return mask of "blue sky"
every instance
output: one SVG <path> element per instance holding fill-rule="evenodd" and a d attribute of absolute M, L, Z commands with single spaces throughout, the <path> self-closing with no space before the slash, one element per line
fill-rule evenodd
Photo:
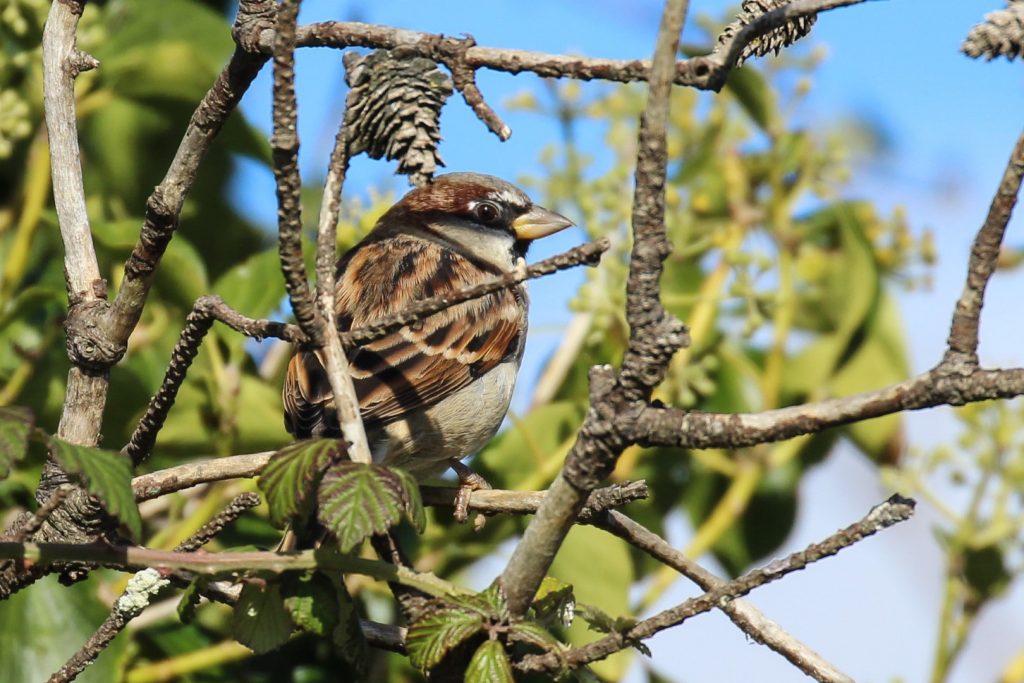
<path fill-rule="evenodd" d="M 931 367 L 943 351 L 950 312 L 962 285 L 971 240 L 983 217 L 1024 118 L 1024 70 L 1003 60 L 989 64 L 965 58 L 957 50 L 969 28 L 987 12 L 1001 7 L 1001 0 L 870 2 L 821 16 L 809 42 L 826 48 L 828 56 L 814 77 L 814 88 L 799 116 L 810 125 L 855 115 L 868 117 L 883 128 L 892 144 L 891 152 L 854 179 L 850 194 L 869 198 L 883 209 L 905 206 L 912 226 L 934 230 L 940 257 L 933 289 L 901 297 L 916 371 Z M 859 681 L 925 680 L 930 667 L 939 602 L 941 559 L 932 536 L 933 515 L 925 506 L 914 521 L 755 594 L 752 601 Z M 621 58 L 648 57 L 657 28 L 661 4 L 650 0 L 564 0 L 558 1 L 334 2 L 306 0 L 300 20 L 351 19 L 456 35 L 470 32 L 481 45 Z M 484 94 L 515 132 L 508 143 L 499 143 L 454 95 L 442 118 L 443 154 L 450 170 L 476 170 L 512 179 L 540 171 L 538 154 L 557 134 L 554 123 L 538 115 L 506 110 L 503 101 L 524 89 L 543 90 L 539 78 L 481 71 L 477 77 Z M 788 681 L 801 679 L 786 661 L 746 639 L 730 622 L 716 613 L 658 637 L 651 643 L 658 669 L 688 681 Z M 810 474 L 802 487 L 802 515 L 782 552 L 793 551 L 851 522 L 886 495 L 873 469 L 846 450 Z M 303 50 L 298 59 L 302 172 L 310 179 L 322 175 L 345 93 L 340 58 L 335 50 Z M 964 683 L 993 679 L 1024 642 L 1024 591 L 1020 590 L 986 613 L 952 680 Z M 1020 275 L 997 275 L 983 315 L 983 361 L 992 365 L 1021 365 Z M 569 273 L 533 284 L 532 333 L 522 380 L 523 397 L 569 316 L 565 304 L 580 275 Z M 236 199 L 251 217 L 270 226 L 274 218 L 271 174 L 246 165 L 236 184 Z M 345 190 L 358 196 L 371 187 L 405 188 L 404 180 L 392 179 L 392 165 L 361 158 L 355 162 Z M 934 445 L 954 434 L 942 410 L 909 416 L 909 436 L 914 446 Z M 250 119 L 269 131 L 270 79 L 266 71 L 242 103 Z M 559 251 L 581 239 L 574 233 L 535 248 L 534 259 Z M 691 0 L 690 13 L 721 14 L 729 3 Z M 658 607 L 664 607 L 694 592 L 680 583 Z M 682 546 L 692 532 L 680 521 L 671 540 Z M 1009 243 L 1022 245 L 1020 216 L 1011 223 Z"/>

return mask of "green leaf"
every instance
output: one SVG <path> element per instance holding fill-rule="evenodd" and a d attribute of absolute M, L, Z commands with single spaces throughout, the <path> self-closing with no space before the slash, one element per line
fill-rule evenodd
<path fill-rule="evenodd" d="M 477 649 L 469 663 L 465 675 L 465 683 L 514 683 L 514 679 L 512 669 L 503 645 L 498 640 L 488 640 Z"/>
<path fill-rule="evenodd" d="M 47 680 L 82 646 L 109 613 L 109 606 L 104 606 L 96 596 L 96 581 L 81 582 L 70 586 L 60 586 L 56 576 L 49 576 L 12 595 L 0 604 L 0 681 L 7 683 L 36 683 Z M 99 658 L 76 679 L 81 683 L 108 683 L 122 680 L 125 649 L 130 639 L 117 638 L 100 654 Z"/>
<path fill-rule="evenodd" d="M 67 473 L 77 476 L 88 492 L 98 498 L 106 511 L 121 522 L 130 532 L 132 539 L 139 539 L 142 531 L 142 522 L 131 485 L 132 470 L 129 460 L 120 454 L 95 448 L 71 444 L 52 436 L 50 442 L 50 449 L 53 456 Z"/>
<path fill-rule="evenodd" d="M 550 574 L 572 586 L 577 600 L 577 615 L 581 607 L 580 603 L 599 605 L 602 610 L 611 614 L 624 614 L 630 612 L 629 592 L 634 580 L 633 564 L 626 544 L 593 527 L 576 526 L 571 529 L 552 564 Z M 622 680 L 633 654 L 627 650 L 594 664 L 593 668 L 601 677 L 610 680 Z M 578 618 L 567 631 L 568 641 L 574 645 L 581 645 L 593 640 L 593 634 Z"/>
<path fill-rule="evenodd" d="M 33 415 L 28 409 L 17 407 L 0 408 L 0 479 L 5 479 L 14 465 L 23 458 L 27 450 L 28 440 L 32 427 Z"/>
<path fill-rule="evenodd" d="M 829 385 L 833 396 L 847 396 L 880 388 L 906 379 L 909 373 L 909 365 L 900 315 L 894 297 L 882 295 L 867 324 L 863 340 L 855 352 L 843 365 L 831 380 Z M 861 452 L 876 462 L 897 462 L 904 447 L 903 420 L 899 413 L 853 423 L 843 429 Z"/>
<path fill-rule="evenodd" d="M 415 524 L 421 524 L 424 516 L 418 488 L 413 480 L 396 469 L 384 466 L 347 462 L 339 462 L 330 467 L 324 476 L 318 492 L 319 519 L 337 538 L 342 552 L 349 552 L 370 535 L 383 533 L 398 523 L 403 515 Z"/>
<path fill-rule="evenodd" d="M 195 248 L 185 238 L 177 237 L 169 243 L 161 261 L 161 266 L 156 273 L 156 285 L 167 300 L 172 301 L 187 310 L 191 308 L 195 300 L 209 292 L 209 286 L 206 268 L 202 258 Z"/>
<path fill-rule="evenodd" d="M 559 650 L 562 646 L 559 640 L 552 635 L 548 630 L 538 623 L 529 621 L 520 621 L 512 624 L 509 631 L 509 637 L 510 641 L 524 643 L 535 646 L 545 651 L 555 650 Z"/>
<path fill-rule="evenodd" d="M 865 234 L 865 225 L 862 219 L 863 206 L 853 203 L 839 203 L 817 213 L 807 221 L 807 237 L 838 242 L 829 255 L 828 275 L 823 285 L 822 298 L 806 303 L 805 308 L 826 319 L 820 323 L 822 332 L 810 343 L 787 360 L 783 378 L 782 393 L 786 400 L 801 401 L 814 392 L 819 392 L 846 359 L 856 335 L 868 319 L 878 302 L 881 280 L 874 254 Z"/>
<path fill-rule="evenodd" d="M 338 608 L 335 588 L 330 579 L 318 572 L 312 574 L 288 575 L 283 586 L 284 606 L 295 626 L 304 631 L 320 636 L 329 635 L 338 624 Z"/>
<path fill-rule="evenodd" d="M 548 576 L 543 579 L 532 604 L 534 610 L 539 620 L 545 624 L 558 623 L 568 628 L 572 623 L 576 605 L 572 586 L 552 577 Z"/>
<path fill-rule="evenodd" d="M 1004 593 L 1014 579 L 1014 575 L 1007 567 L 1002 549 L 997 544 L 990 544 L 980 548 L 968 549 L 964 551 L 963 566 L 963 578 L 966 583 L 975 593 L 975 601 L 978 606 Z"/>
<path fill-rule="evenodd" d="M 331 463 L 341 457 L 344 451 L 342 441 L 327 439 L 302 441 L 292 444 L 274 454 L 259 478 L 258 486 L 265 495 L 269 507 L 271 521 L 280 528 L 293 519 L 305 519 L 310 514 L 319 484 L 324 472 Z"/>
<path fill-rule="evenodd" d="M 283 602 L 279 584 L 264 582 L 249 582 L 243 588 L 233 613 L 232 624 L 232 633 L 234 638 L 258 654 L 266 653 L 278 647 L 287 641 L 294 627 Z"/>
<path fill-rule="evenodd" d="M 187 624 L 191 623 L 195 616 L 196 610 L 199 604 L 201 596 L 201 592 L 213 577 L 201 576 L 190 582 L 182 593 L 176 609 L 179 619 L 183 624 Z"/>
<path fill-rule="evenodd" d="M 406 639 L 406 644 L 411 664 L 422 672 L 427 673 L 441 662 L 446 655 L 465 641 L 483 629 L 483 618 L 480 614 L 467 612 L 455 609 L 442 609 L 416 621 L 409 628 Z"/>
<path fill-rule="evenodd" d="M 774 118 L 775 112 L 774 94 L 763 75 L 755 69 L 747 67 L 731 70 L 727 78 L 725 88 L 733 94 L 741 107 L 761 129 L 768 130 Z"/>
<path fill-rule="evenodd" d="M 454 604 L 474 611 L 488 619 L 497 621 L 508 620 L 509 614 L 507 600 L 497 581 L 480 593 L 452 596 L 449 600 Z"/>
<path fill-rule="evenodd" d="M 332 634 L 332 640 L 338 648 L 341 655 L 358 673 L 364 672 L 369 664 L 370 653 L 368 644 L 359 622 L 359 613 L 355 601 L 348 592 L 346 587 L 340 575 L 335 574 L 330 577 L 335 588 L 335 593 L 337 602 L 338 622 Z"/>
<path fill-rule="evenodd" d="M 283 279 L 280 274 L 280 262 L 276 247 L 254 255 L 225 272 L 213 285 L 213 292 L 221 296 L 230 305 L 237 310 L 249 316 L 259 318 L 265 317 L 280 306 L 285 294 Z"/>

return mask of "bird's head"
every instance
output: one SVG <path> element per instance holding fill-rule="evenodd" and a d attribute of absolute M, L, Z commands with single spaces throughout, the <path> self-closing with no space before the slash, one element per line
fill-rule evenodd
<path fill-rule="evenodd" d="M 524 192 L 512 184 L 493 176 L 474 173 L 452 173 L 439 176 L 432 182 L 409 192 L 381 218 L 381 225 L 404 225 L 428 232 L 497 263 L 507 264 L 509 258 L 523 257 L 533 241 L 574 225 L 571 220 L 553 211 L 534 204 Z"/>

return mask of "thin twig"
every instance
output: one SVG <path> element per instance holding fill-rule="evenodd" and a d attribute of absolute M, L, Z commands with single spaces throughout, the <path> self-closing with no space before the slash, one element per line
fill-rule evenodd
<path fill-rule="evenodd" d="M 1024 368 L 993 370 L 979 370 L 967 375 L 954 373 L 941 367 L 902 382 L 871 392 L 756 413 L 708 413 L 664 407 L 649 407 L 631 422 L 622 421 L 620 428 L 631 430 L 638 444 L 648 446 L 675 446 L 683 448 L 737 448 L 786 439 L 803 434 L 817 433 L 829 428 L 903 411 L 1013 397 L 1024 395 Z"/>
<path fill-rule="evenodd" d="M 769 619 L 750 603 L 740 598 L 724 602 L 721 608 L 740 629 L 755 641 L 764 644 L 784 657 L 807 675 L 822 683 L 853 683 L 853 679 L 839 671 L 809 647 L 798 640 L 773 621 Z M 706 591 L 722 587 L 726 582 L 691 560 L 655 533 L 618 511 L 611 510 L 597 518 L 591 523 L 623 539 L 665 565 L 671 567 Z"/>
<path fill-rule="evenodd" d="M 270 451 L 257 453 L 221 457 L 184 464 L 138 476 L 132 480 L 132 487 L 138 503 L 205 483 L 238 478 L 248 478 L 256 476 L 262 471 L 275 452 Z"/>
<path fill-rule="evenodd" d="M 604 237 L 593 242 L 580 245 L 520 270 L 515 270 L 474 285 L 463 288 L 450 294 L 435 296 L 419 302 L 397 313 L 343 334 L 343 342 L 348 346 L 364 345 L 398 330 L 407 325 L 457 304 L 483 297 L 494 292 L 514 286 L 522 282 L 551 274 L 558 271 L 583 265 L 592 266 L 598 263 L 602 255 L 610 246 L 610 242 Z"/>
<path fill-rule="evenodd" d="M 337 328 L 335 302 L 337 249 L 336 231 L 340 213 L 342 193 L 349 162 L 348 136 L 346 130 L 347 114 L 342 117 L 330 158 L 328 172 L 325 180 L 318 224 L 316 260 L 317 286 L 317 302 L 323 326 L 324 353 L 328 378 L 334 397 L 334 405 L 342 435 L 349 445 L 348 454 L 353 462 L 372 463 L 372 458 L 359 408 L 359 402 L 349 370 L 349 365 Z"/>
<path fill-rule="evenodd" d="M 597 369 L 591 373 L 591 406 L 563 469 L 550 488 L 549 493 L 515 549 L 501 579 L 513 615 L 524 615 L 560 546 L 582 507 L 587 495 L 610 473 L 627 440 L 616 432 L 613 418 L 625 415 L 629 401 L 648 400 L 652 388 L 662 381 L 671 355 L 689 341 L 684 326 L 665 311 L 660 302 L 661 263 L 670 251 L 664 224 L 664 189 L 667 161 L 666 133 L 675 58 L 688 5 L 687 0 L 670 0 L 665 5 L 652 62 L 648 100 L 640 125 L 633 209 L 634 242 L 627 285 L 627 316 L 631 329 L 629 343 L 618 379 L 612 379 L 610 369 Z"/>
<path fill-rule="evenodd" d="M 957 356 L 964 360 L 969 367 L 977 367 L 977 353 L 981 310 L 987 283 L 996 269 L 1003 236 L 1018 197 L 1024 172 L 1024 132 L 1017 140 L 985 220 L 976 237 L 972 247 L 964 289 L 957 303 L 951 324 L 946 359 L 951 361 Z"/>
<path fill-rule="evenodd" d="M 271 321 L 250 319 L 233 310 L 218 297 L 210 295 L 198 298 L 186 319 L 184 327 L 174 348 L 159 390 L 151 399 L 146 410 L 122 451 L 137 466 L 149 456 L 184 381 L 188 370 L 198 353 L 203 340 L 216 320 L 250 337 L 261 338 L 271 336 L 284 337 L 302 333 L 296 326 Z"/>
<path fill-rule="evenodd" d="M 298 11 L 298 0 L 284 0 L 277 8 L 273 47 L 273 134 L 271 140 L 278 207 L 279 252 L 286 288 L 293 312 L 300 327 L 316 347 L 322 346 L 322 327 L 308 282 L 302 247 L 301 180 L 298 165 L 299 139 L 297 129 L 297 110 L 294 81 L 295 22 Z"/>
<path fill-rule="evenodd" d="M 27 522 L 11 536 L 10 540 L 18 542 L 24 541 L 32 538 L 54 511 L 76 487 L 66 484 L 57 488 L 42 505 L 40 505 Z"/>
<path fill-rule="evenodd" d="M 469 495 L 468 510 L 486 514 L 534 514 L 546 495 L 546 491 L 514 491 L 494 489 L 472 491 Z M 579 517 L 581 522 L 589 522 L 611 509 L 621 507 L 634 501 L 648 498 L 648 489 L 646 481 L 636 481 L 612 485 L 592 491 L 588 497 Z M 421 495 L 425 505 L 439 505 L 450 506 L 454 505 L 458 489 L 451 487 L 421 486 Z"/>
<path fill-rule="evenodd" d="M 379 561 L 317 550 L 310 550 L 294 553 L 281 553 L 265 551 L 210 553 L 162 551 L 136 546 L 121 546 L 104 543 L 84 544 L 15 542 L 0 542 L 0 559 L 15 559 L 27 564 L 42 565 L 71 562 L 103 565 L 124 570 L 155 568 L 161 571 L 182 570 L 208 575 L 243 574 L 260 571 L 279 573 L 314 569 L 365 575 L 382 581 L 397 582 L 436 597 L 448 597 L 474 594 L 427 572 L 420 572 Z"/>
<path fill-rule="evenodd" d="M 830 556 L 890 526 L 908 519 L 913 515 L 915 501 L 895 495 L 887 501 L 875 507 L 861 520 L 802 550 L 750 572 L 645 620 L 621 632 L 617 632 L 581 647 L 563 653 L 527 656 L 517 665 L 521 671 L 541 671 L 558 669 L 565 666 L 576 667 L 599 660 L 670 627 L 677 625 L 692 617 L 747 594 L 758 587 L 805 568 L 812 563 Z"/>
<path fill-rule="evenodd" d="M 651 61 L 642 59 L 621 60 L 572 55 L 556 55 L 523 50 L 474 46 L 466 48 L 462 60 L 466 67 L 475 70 L 483 68 L 514 74 L 529 72 L 545 78 L 568 78 L 576 80 L 601 80 L 617 82 L 647 82 L 651 69 Z M 715 52 L 675 62 L 673 68 L 674 84 L 719 91 L 744 48 L 787 22 L 828 10 L 859 3 L 866 0 L 797 0 L 778 9 L 761 15 L 727 41 L 719 43 Z M 296 44 L 300 47 L 363 47 L 389 49 L 400 47 L 410 52 L 445 64 L 448 49 L 443 35 L 364 23 L 331 21 L 298 27 Z M 253 39 L 265 54 L 272 52 L 273 35 L 269 32 L 253 33 Z"/>
<path fill-rule="evenodd" d="M 274 451 L 222 457 L 177 466 L 135 477 L 131 483 L 138 503 L 202 484 L 229 479 L 254 477 L 259 475 L 273 456 Z M 489 514 L 530 514 L 535 512 L 546 492 L 488 489 L 471 492 L 468 505 L 471 511 Z M 646 498 L 648 494 L 646 482 L 638 481 L 616 484 L 593 491 L 588 498 L 581 517 L 588 518 L 608 509 L 620 507 L 636 500 Z M 457 489 L 450 487 L 422 486 L 421 491 L 424 505 L 453 505 Z"/>

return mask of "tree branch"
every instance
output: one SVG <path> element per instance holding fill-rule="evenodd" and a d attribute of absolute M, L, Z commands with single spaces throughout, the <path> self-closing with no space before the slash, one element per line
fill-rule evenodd
<path fill-rule="evenodd" d="M 866 419 L 908 410 L 915 410 L 943 405 L 961 405 L 972 402 L 1002 398 L 1010 398 L 1024 394 L 1024 369 L 980 370 L 967 375 L 955 374 L 942 366 L 917 377 L 876 391 L 756 413 L 729 414 L 679 410 L 674 408 L 650 407 L 632 421 L 623 420 L 619 428 L 631 430 L 637 444 L 648 446 L 675 446 L 683 448 L 738 448 L 787 439 Z"/>
<path fill-rule="evenodd" d="M 74 88 L 75 79 L 80 72 L 98 66 L 98 62 L 76 49 L 76 29 L 85 4 L 77 0 L 52 2 L 43 33 L 43 95 L 50 153 L 54 200 L 64 248 L 64 267 L 69 305 L 69 322 L 89 311 L 101 310 L 105 304 L 106 286 L 100 275 L 87 214 L 77 130 Z M 69 373 L 65 401 L 58 429 L 61 438 L 73 443 L 92 446 L 98 443 L 108 384 L 106 368 L 92 368 L 72 354 L 73 335 L 69 334 L 69 357 L 74 364 Z M 55 488 L 66 482 L 58 465 L 49 460 L 43 478 L 47 485 L 37 490 L 37 499 L 42 503 Z"/>
<path fill-rule="evenodd" d="M 527 656 L 517 665 L 522 672 L 555 670 L 565 666 L 576 667 L 599 660 L 670 627 L 677 625 L 696 615 L 709 611 L 719 605 L 743 596 L 758 587 L 805 568 L 812 563 L 830 556 L 890 526 L 908 519 L 913 515 L 915 501 L 895 495 L 887 501 L 875 507 L 861 520 L 835 533 L 823 541 L 741 576 L 641 622 L 622 632 L 614 633 L 581 647 L 563 653 Z"/>
<path fill-rule="evenodd" d="M 294 79 L 295 22 L 298 11 L 298 0 L 284 0 L 277 9 L 273 47 L 273 134 L 271 140 L 278 207 L 279 254 L 288 297 L 298 324 L 314 346 L 323 346 L 322 326 L 309 285 L 303 255 L 302 239 L 301 180 L 298 165 L 299 140 L 297 130 L 297 114 Z"/>
<path fill-rule="evenodd" d="M 529 72 L 545 78 L 567 78 L 586 81 L 638 82 L 647 81 L 651 71 L 651 60 L 622 60 L 570 55 L 556 55 L 523 50 L 483 47 L 471 45 L 462 54 L 462 64 L 473 70 L 484 68 L 514 74 Z M 674 84 L 717 91 L 724 85 L 726 77 L 746 47 L 790 21 L 815 15 L 820 12 L 859 3 L 866 0 L 797 0 L 780 8 L 761 15 L 727 41 L 721 41 L 715 51 L 710 54 L 674 62 L 672 77 Z M 336 48 L 363 47 L 385 49 L 400 47 L 410 52 L 447 65 L 451 68 L 445 36 L 373 24 L 334 21 L 311 24 L 297 28 L 296 43 L 298 47 L 327 47 Z M 253 40 L 266 55 L 272 52 L 273 34 L 265 31 L 254 35 Z"/>
<path fill-rule="evenodd" d="M 342 435 L 349 445 L 348 455 L 354 462 L 371 463 L 372 458 L 359 408 L 359 402 L 349 370 L 349 365 L 337 328 L 335 305 L 337 254 L 336 230 L 340 214 L 342 192 L 349 163 L 348 135 L 346 130 L 348 105 L 339 126 L 325 181 L 318 224 L 316 260 L 317 286 L 317 301 L 323 326 L 324 352 L 328 377 L 334 397 L 334 404 Z"/>
<path fill-rule="evenodd" d="M 976 237 L 972 247 L 964 289 L 957 303 L 951 324 L 946 359 L 952 361 L 954 357 L 960 357 L 970 367 L 976 367 L 978 362 L 977 354 L 980 318 L 987 283 L 996 269 L 1002 240 L 1018 196 L 1024 174 L 1024 133 L 1022 133 L 1015 145 L 985 220 Z"/>
<path fill-rule="evenodd" d="M 135 477 L 131 483 L 137 502 L 153 499 L 172 492 L 211 482 L 237 478 L 258 477 L 275 452 L 256 453 L 223 457 L 181 465 Z M 471 491 L 468 510 L 488 514 L 533 514 L 546 494 L 542 491 L 512 491 L 489 489 Z M 638 481 L 612 485 L 592 491 L 581 514 L 581 519 L 588 520 L 606 510 L 622 506 L 648 496 L 647 482 Z M 453 505 L 457 489 L 452 487 L 432 486 L 420 486 L 425 505 Z"/>
<path fill-rule="evenodd" d="M 674 61 L 687 8 L 687 0 L 669 0 L 665 6 L 652 62 L 648 100 L 640 125 L 633 211 L 634 242 L 627 285 L 627 316 L 632 332 L 619 377 L 612 381 L 610 368 L 592 370 L 590 408 L 563 469 L 550 488 L 549 493 L 513 553 L 501 579 L 513 615 L 525 614 L 557 551 L 582 508 L 587 495 L 609 473 L 626 442 L 615 430 L 615 417 L 627 413 L 628 401 L 649 398 L 650 389 L 660 382 L 672 353 L 689 341 L 684 326 L 661 307 L 659 287 L 662 261 L 670 251 L 664 228 L 664 187 L 667 159 L 666 131 Z"/>
<path fill-rule="evenodd" d="M 120 546 L 103 543 L 85 544 L 0 542 L 0 559 L 11 559 L 33 565 L 45 565 L 72 562 L 104 565 L 124 570 L 155 568 L 163 571 L 182 570 L 209 575 L 244 574 L 254 571 L 281 573 L 289 571 L 318 570 L 362 574 L 379 580 L 400 583 L 433 596 L 442 598 L 463 595 L 473 595 L 472 591 L 461 588 L 427 572 L 418 572 L 384 562 L 317 550 L 310 550 L 294 553 L 281 553 L 266 551 L 211 553 L 162 551 L 136 546 Z"/>
<path fill-rule="evenodd" d="M 785 631 L 782 627 L 768 618 L 749 602 L 739 599 L 726 601 L 719 606 L 740 629 L 756 642 L 763 644 L 780 654 L 807 675 L 822 683 L 853 683 L 853 679 L 839 671 L 810 648 Z M 605 513 L 594 520 L 592 524 L 608 531 L 682 574 L 706 591 L 720 588 L 727 583 L 688 558 L 655 533 L 620 512 L 612 510 Z"/>

